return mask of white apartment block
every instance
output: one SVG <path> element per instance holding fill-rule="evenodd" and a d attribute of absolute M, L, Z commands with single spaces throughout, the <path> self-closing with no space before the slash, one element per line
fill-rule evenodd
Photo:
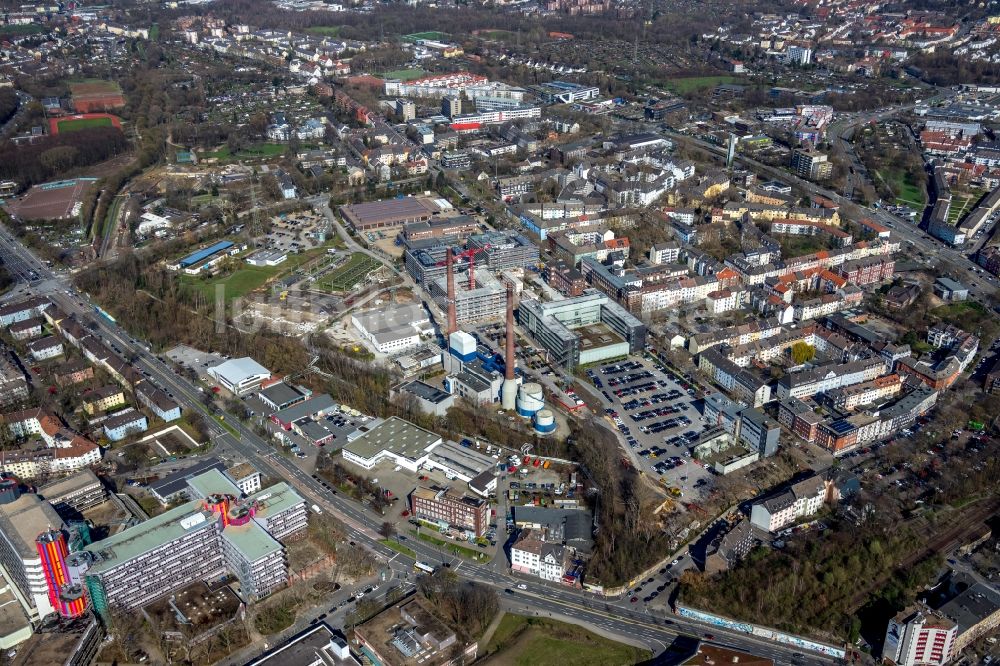
<path fill-rule="evenodd" d="M 826 492 L 823 480 L 819 477 L 811 477 L 795 484 L 780 494 L 753 504 L 751 512 L 751 523 L 759 528 L 772 532 L 779 531 L 800 518 L 813 515 L 820 509 L 824 501 Z"/>

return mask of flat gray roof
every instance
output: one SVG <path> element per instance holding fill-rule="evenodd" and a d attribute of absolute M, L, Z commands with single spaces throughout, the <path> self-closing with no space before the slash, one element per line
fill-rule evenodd
<path fill-rule="evenodd" d="M 442 438 L 437 434 L 419 427 L 398 417 L 393 416 L 374 427 L 366 433 L 345 445 L 344 450 L 369 461 L 383 451 L 390 451 L 398 455 L 413 459 L 423 456 L 429 448 L 440 442 Z"/>
<path fill-rule="evenodd" d="M 210 457 L 195 463 L 189 467 L 169 475 L 151 484 L 149 488 L 155 494 L 161 497 L 166 498 L 186 489 L 190 478 L 213 469 L 221 471 L 225 469 L 225 464 L 217 458 Z"/>
<path fill-rule="evenodd" d="M 320 624 L 306 633 L 294 638 L 265 655 L 249 663 L 245 666 L 313 666 L 319 664 L 326 666 L 335 666 L 359 663 L 353 657 L 343 660 L 337 659 L 328 648 L 333 641 L 346 647 L 346 641 L 332 632 L 327 626 Z"/>
<path fill-rule="evenodd" d="M 38 557 L 35 541 L 38 535 L 50 529 L 60 529 L 63 524 L 62 519 L 51 505 L 34 494 L 23 494 L 15 501 L 5 504 L 0 504 L 0 531 L 24 559 L 34 559 Z"/>
<path fill-rule="evenodd" d="M 49 483 L 38 488 L 38 493 L 48 500 L 56 499 L 70 494 L 77 491 L 96 485 L 100 486 L 101 482 L 93 471 L 88 468 L 86 468 L 72 475 Z"/>
<path fill-rule="evenodd" d="M 333 409 L 338 404 L 327 394 L 321 394 L 312 397 L 302 402 L 297 403 L 285 409 L 276 412 L 273 416 L 283 423 L 291 423 L 303 418 L 310 417 L 321 411 L 325 411 Z"/>
<path fill-rule="evenodd" d="M 283 382 L 279 382 L 270 386 L 259 392 L 263 396 L 275 404 L 279 405 L 286 404 L 304 395 L 291 386 Z"/>

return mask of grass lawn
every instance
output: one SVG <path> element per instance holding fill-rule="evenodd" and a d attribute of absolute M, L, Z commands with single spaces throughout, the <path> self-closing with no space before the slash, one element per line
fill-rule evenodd
<path fill-rule="evenodd" d="M 479 32 L 478 36 L 482 38 L 498 41 L 508 40 L 515 36 L 515 34 L 506 30 L 489 30 L 487 31 Z"/>
<path fill-rule="evenodd" d="M 313 34 L 329 37 L 338 37 L 342 29 L 342 26 L 315 26 L 306 29 L 306 32 Z"/>
<path fill-rule="evenodd" d="M 57 123 L 59 132 L 65 133 L 98 127 L 108 127 L 113 126 L 112 119 L 107 117 L 101 117 L 97 118 L 85 118 L 61 121 Z"/>
<path fill-rule="evenodd" d="M 514 666 L 531 666 L 535 664 L 572 664 L 576 666 L 598 666 L 606 664 L 624 665 L 642 662 L 651 656 L 648 651 L 606 639 L 578 626 L 547 619 L 530 618 L 509 614 L 504 615 L 496 631 L 484 651 L 487 656 L 485 662 L 489 666 L 509 665 Z"/>
<path fill-rule="evenodd" d="M 951 205 L 948 216 L 949 223 L 955 224 L 961 220 L 966 214 L 972 211 L 976 203 L 981 199 L 985 192 L 981 190 L 971 190 L 967 193 L 953 193 Z"/>
<path fill-rule="evenodd" d="M 9 36 L 22 36 L 42 33 L 46 29 L 42 26 L 37 24 L 13 24 L 0 26 L 0 35 Z"/>
<path fill-rule="evenodd" d="M 977 333 L 981 340 L 981 348 L 986 348 L 1000 336 L 1000 322 L 993 312 L 978 302 L 972 301 L 965 301 L 940 306 L 930 310 L 929 314 L 935 316 L 964 330 Z"/>
<path fill-rule="evenodd" d="M 925 205 L 926 199 L 923 184 L 916 180 L 913 173 L 899 169 L 888 169 L 884 174 L 879 171 L 879 177 L 884 178 L 896 195 L 896 204 L 905 205 L 920 209 Z"/>
<path fill-rule="evenodd" d="M 393 539 L 383 539 L 379 542 L 387 547 L 403 555 L 416 559 L 416 553 L 411 549 L 399 543 Z"/>
<path fill-rule="evenodd" d="M 388 79 L 397 79 L 405 81 L 413 80 L 421 77 L 427 74 L 425 70 L 418 68 L 409 68 L 411 69 L 391 70 L 393 71 L 384 72 L 381 76 Z"/>
<path fill-rule="evenodd" d="M 775 234 L 779 241 L 782 249 L 782 255 L 789 258 L 799 257 L 803 255 L 810 254 L 823 250 L 828 250 L 832 248 L 832 243 L 822 234 L 814 236 L 795 235 Z"/>
<path fill-rule="evenodd" d="M 439 538 L 425 532 L 421 532 L 418 534 L 415 530 L 410 533 L 422 540 L 443 547 L 453 554 L 472 559 L 481 560 L 486 557 L 486 553 L 458 545 L 451 541 Z"/>
<path fill-rule="evenodd" d="M 971 208 L 974 203 L 969 197 L 961 195 L 954 195 L 949 210 L 947 218 L 949 223 L 954 224 L 960 220 L 967 210 L 971 210 Z"/>
<path fill-rule="evenodd" d="M 379 266 L 378 262 L 364 253 L 354 253 L 346 263 L 323 278 L 317 284 L 318 288 L 328 291 L 346 291 L 362 280 L 366 275 Z"/>
<path fill-rule="evenodd" d="M 719 75 L 715 76 L 685 77 L 666 80 L 666 86 L 678 94 L 684 94 L 728 83 L 735 83 L 739 81 L 737 77 L 726 75 Z"/>
<path fill-rule="evenodd" d="M 204 152 L 200 154 L 200 158 L 214 158 L 219 160 L 259 157 L 274 157 L 282 154 L 287 150 L 287 146 L 283 144 L 267 143 L 261 143 L 240 151 L 234 155 L 230 151 L 228 147 L 224 146 L 220 149 L 216 151 Z"/>
<path fill-rule="evenodd" d="M 287 146 L 283 144 L 267 143 L 261 143 L 241 151 L 236 155 L 241 156 L 275 156 L 283 154 L 287 150 Z"/>
<path fill-rule="evenodd" d="M 211 205 L 215 203 L 219 203 L 223 200 L 221 196 L 213 196 L 210 194 L 203 194 L 201 195 L 193 196 L 190 201 L 194 204 L 201 206 Z"/>
<path fill-rule="evenodd" d="M 221 284 L 225 286 L 224 297 L 227 302 L 236 297 L 242 297 L 266 284 L 268 280 L 295 269 L 316 255 L 322 249 L 315 249 L 303 254 L 290 254 L 285 262 L 276 266 L 266 266 L 258 267 L 245 264 L 242 256 L 237 258 L 241 266 L 229 275 L 205 279 L 200 277 L 183 275 L 179 279 L 202 292 L 206 299 L 212 302 L 215 298 L 216 285 Z"/>

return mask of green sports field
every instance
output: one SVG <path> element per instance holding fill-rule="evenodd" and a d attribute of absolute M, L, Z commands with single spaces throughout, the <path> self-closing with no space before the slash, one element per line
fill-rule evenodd
<path fill-rule="evenodd" d="M 342 26 L 314 26 L 306 29 L 306 32 L 326 37 L 338 37 L 342 29 Z"/>
<path fill-rule="evenodd" d="M 98 127 L 109 127 L 113 126 L 112 118 L 106 117 L 99 117 L 97 118 L 87 118 L 66 120 L 57 122 L 59 133 L 66 133 Z"/>
<path fill-rule="evenodd" d="M 426 31 L 424 32 L 413 33 L 404 36 L 403 39 L 409 41 L 414 42 L 418 40 L 425 40 L 440 41 L 445 40 L 449 37 L 448 33 L 437 31 Z"/>
<path fill-rule="evenodd" d="M 410 69 L 404 69 L 389 71 L 382 74 L 383 77 L 387 79 L 397 79 L 405 81 L 413 80 L 421 77 L 427 74 L 425 70 L 417 68 L 412 68 Z"/>
<path fill-rule="evenodd" d="M 678 94 L 683 94 L 717 86 L 723 84 L 737 83 L 740 81 L 737 77 L 725 75 L 720 75 L 716 76 L 707 76 L 685 77 L 670 79 L 666 81 L 666 86 Z"/>

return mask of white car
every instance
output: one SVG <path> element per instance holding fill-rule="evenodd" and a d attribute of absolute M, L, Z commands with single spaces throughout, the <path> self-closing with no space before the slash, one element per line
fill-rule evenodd
<path fill-rule="evenodd" d="M 522 583 L 517 585 L 517 588 L 521 590 L 526 590 L 527 588 L 527 586 L 526 585 Z"/>

